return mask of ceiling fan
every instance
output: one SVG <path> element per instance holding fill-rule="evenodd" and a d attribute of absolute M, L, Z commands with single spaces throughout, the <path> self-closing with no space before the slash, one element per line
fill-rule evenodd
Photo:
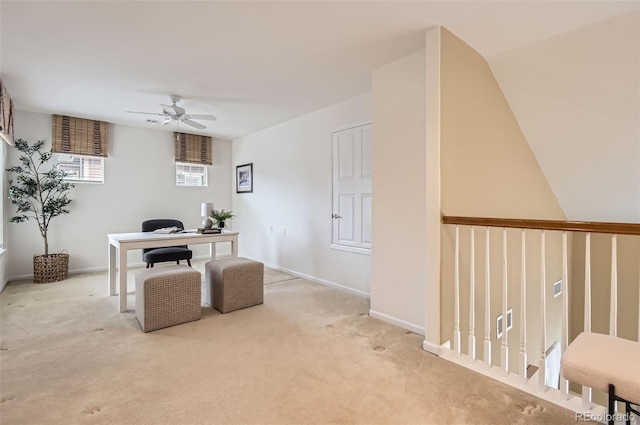
<path fill-rule="evenodd" d="M 183 123 L 199 130 L 205 129 L 206 126 L 192 120 L 218 120 L 215 116 L 211 115 L 193 114 L 187 114 L 184 108 L 177 105 L 177 104 L 182 98 L 178 95 L 169 95 L 172 103 L 171 105 L 160 104 L 163 108 L 162 113 L 141 112 L 131 111 L 125 111 L 128 113 L 144 114 L 149 115 L 154 115 L 163 117 L 162 125 L 168 124 L 174 121 L 178 123 Z"/>

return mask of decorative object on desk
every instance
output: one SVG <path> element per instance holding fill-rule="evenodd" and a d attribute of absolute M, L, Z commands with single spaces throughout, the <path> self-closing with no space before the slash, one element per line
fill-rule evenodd
<path fill-rule="evenodd" d="M 214 209 L 214 204 L 212 203 L 202 203 L 201 206 L 201 217 L 205 217 L 202 223 L 203 228 L 207 229 L 211 228 L 214 224 L 214 222 L 210 215 L 211 215 Z"/>
<path fill-rule="evenodd" d="M 74 185 L 64 180 L 66 173 L 55 164 L 47 164 L 53 155 L 51 151 L 45 152 L 41 151 L 45 143 L 42 139 L 31 145 L 25 140 L 17 139 L 14 147 L 21 152 L 20 161 L 22 165 L 10 167 L 6 169 L 9 173 L 16 174 L 16 181 L 10 179 L 8 189 L 10 202 L 17 207 L 17 215 L 10 219 L 10 223 L 20 223 L 31 219 L 35 219 L 44 242 L 44 255 L 34 255 L 33 265 L 34 269 L 34 283 L 43 283 L 54 282 L 66 279 L 68 275 L 68 268 L 69 254 L 64 252 L 57 254 L 49 254 L 48 231 L 51 218 L 71 212 L 67 208 L 71 200 L 68 196 L 68 192 Z"/>
<path fill-rule="evenodd" d="M 222 232 L 220 228 L 215 228 L 211 227 L 213 228 L 199 228 L 197 231 L 197 233 L 202 234 L 218 234 L 222 233 Z"/>
<path fill-rule="evenodd" d="M 236 166 L 236 193 L 248 193 L 253 192 L 253 164 L 251 163 Z"/>
<path fill-rule="evenodd" d="M 219 210 L 219 211 L 214 209 L 211 213 L 211 217 L 218 223 L 218 227 L 221 229 L 225 227 L 225 221 L 235 217 L 235 215 L 230 211 L 226 211 L 223 209 Z"/>

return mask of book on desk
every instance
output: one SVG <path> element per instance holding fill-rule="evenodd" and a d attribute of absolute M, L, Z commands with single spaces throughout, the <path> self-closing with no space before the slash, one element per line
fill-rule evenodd
<path fill-rule="evenodd" d="M 217 228 L 198 228 L 197 231 L 197 233 L 202 234 L 218 234 L 222 233 L 221 229 Z"/>
<path fill-rule="evenodd" d="M 169 234 L 178 233 L 183 230 L 175 226 L 161 228 L 153 230 L 153 233 L 160 234 Z"/>

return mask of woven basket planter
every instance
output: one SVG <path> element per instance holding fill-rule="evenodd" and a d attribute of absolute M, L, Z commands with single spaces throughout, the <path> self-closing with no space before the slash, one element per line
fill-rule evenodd
<path fill-rule="evenodd" d="M 37 255 L 33 257 L 34 283 L 46 283 L 64 280 L 68 277 L 69 254 L 65 253 L 57 253 L 59 254 Z"/>

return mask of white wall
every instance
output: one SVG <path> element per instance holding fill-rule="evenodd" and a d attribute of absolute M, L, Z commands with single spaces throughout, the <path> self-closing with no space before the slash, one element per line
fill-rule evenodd
<path fill-rule="evenodd" d="M 426 230 L 426 75 L 425 51 L 423 50 L 375 70 L 372 79 L 374 111 L 373 134 L 373 272 L 371 295 L 371 314 L 424 334 L 427 237 Z"/>
<path fill-rule="evenodd" d="M 0 193 L 3 211 L 3 219 L 1 224 L 2 228 L 2 248 L 0 248 L 0 293 L 2 292 L 7 282 L 7 260 L 8 256 L 4 247 L 6 244 L 7 220 L 7 208 L 8 204 L 5 177 L 6 160 L 7 152 L 11 147 L 4 142 L 0 141 L 2 143 L 0 159 L 0 178 L 2 181 L 2 189 Z"/>
<path fill-rule="evenodd" d="M 254 182 L 253 193 L 232 194 L 233 212 L 238 216 L 233 221 L 234 230 L 240 230 L 239 243 L 239 255 L 259 260 L 271 265 L 330 284 L 340 285 L 360 294 L 368 294 L 370 290 L 371 255 L 340 251 L 329 248 L 331 241 L 331 183 L 331 131 L 339 127 L 371 117 L 371 93 L 366 93 L 342 102 L 234 141 L 233 146 L 233 166 L 253 162 Z"/>
<path fill-rule="evenodd" d="M 640 12 L 636 11 L 600 22 L 489 58 L 490 65 L 541 167 L 569 220 L 640 222 L 640 78 Z"/>
<path fill-rule="evenodd" d="M 151 218 L 177 218 L 183 221 L 186 228 L 195 228 L 201 224 L 200 209 L 201 202 L 214 202 L 216 208 L 231 209 L 231 141 L 213 139 L 213 157 L 214 165 L 209 167 L 209 188 L 179 188 L 175 184 L 174 146 L 171 132 L 111 124 L 109 128 L 109 157 L 105 159 L 105 184 L 76 184 L 70 196 L 74 201 L 69 205 L 72 213 L 52 219 L 49 231 L 49 242 L 50 252 L 58 252 L 66 249 L 70 254 L 70 271 L 107 269 L 107 233 L 138 232 L 142 221 Z M 9 263 L 7 273 L 8 277 L 15 277 L 32 275 L 32 258 L 34 254 L 42 254 L 45 249 L 35 221 L 31 221 L 19 224 L 8 224 L 5 238 Z M 51 115 L 21 111 L 17 111 L 15 121 L 15 138 L 22 138 L 32 143 L 40 138 L 48 141 L 46 147 L 50 149 L 51 131 Z M 194 257 L 208 255 L 208 247 L 204 245 L 193 245 Z M 17 164 L 18 150 L 9 149 L 7 165 Z M 142 263 L 140 251 L 132 251 L 129 257 L 130 264 Z M 15 212 L 14 207 L 10 205 L 5 214 L 7 221 Z"/>

